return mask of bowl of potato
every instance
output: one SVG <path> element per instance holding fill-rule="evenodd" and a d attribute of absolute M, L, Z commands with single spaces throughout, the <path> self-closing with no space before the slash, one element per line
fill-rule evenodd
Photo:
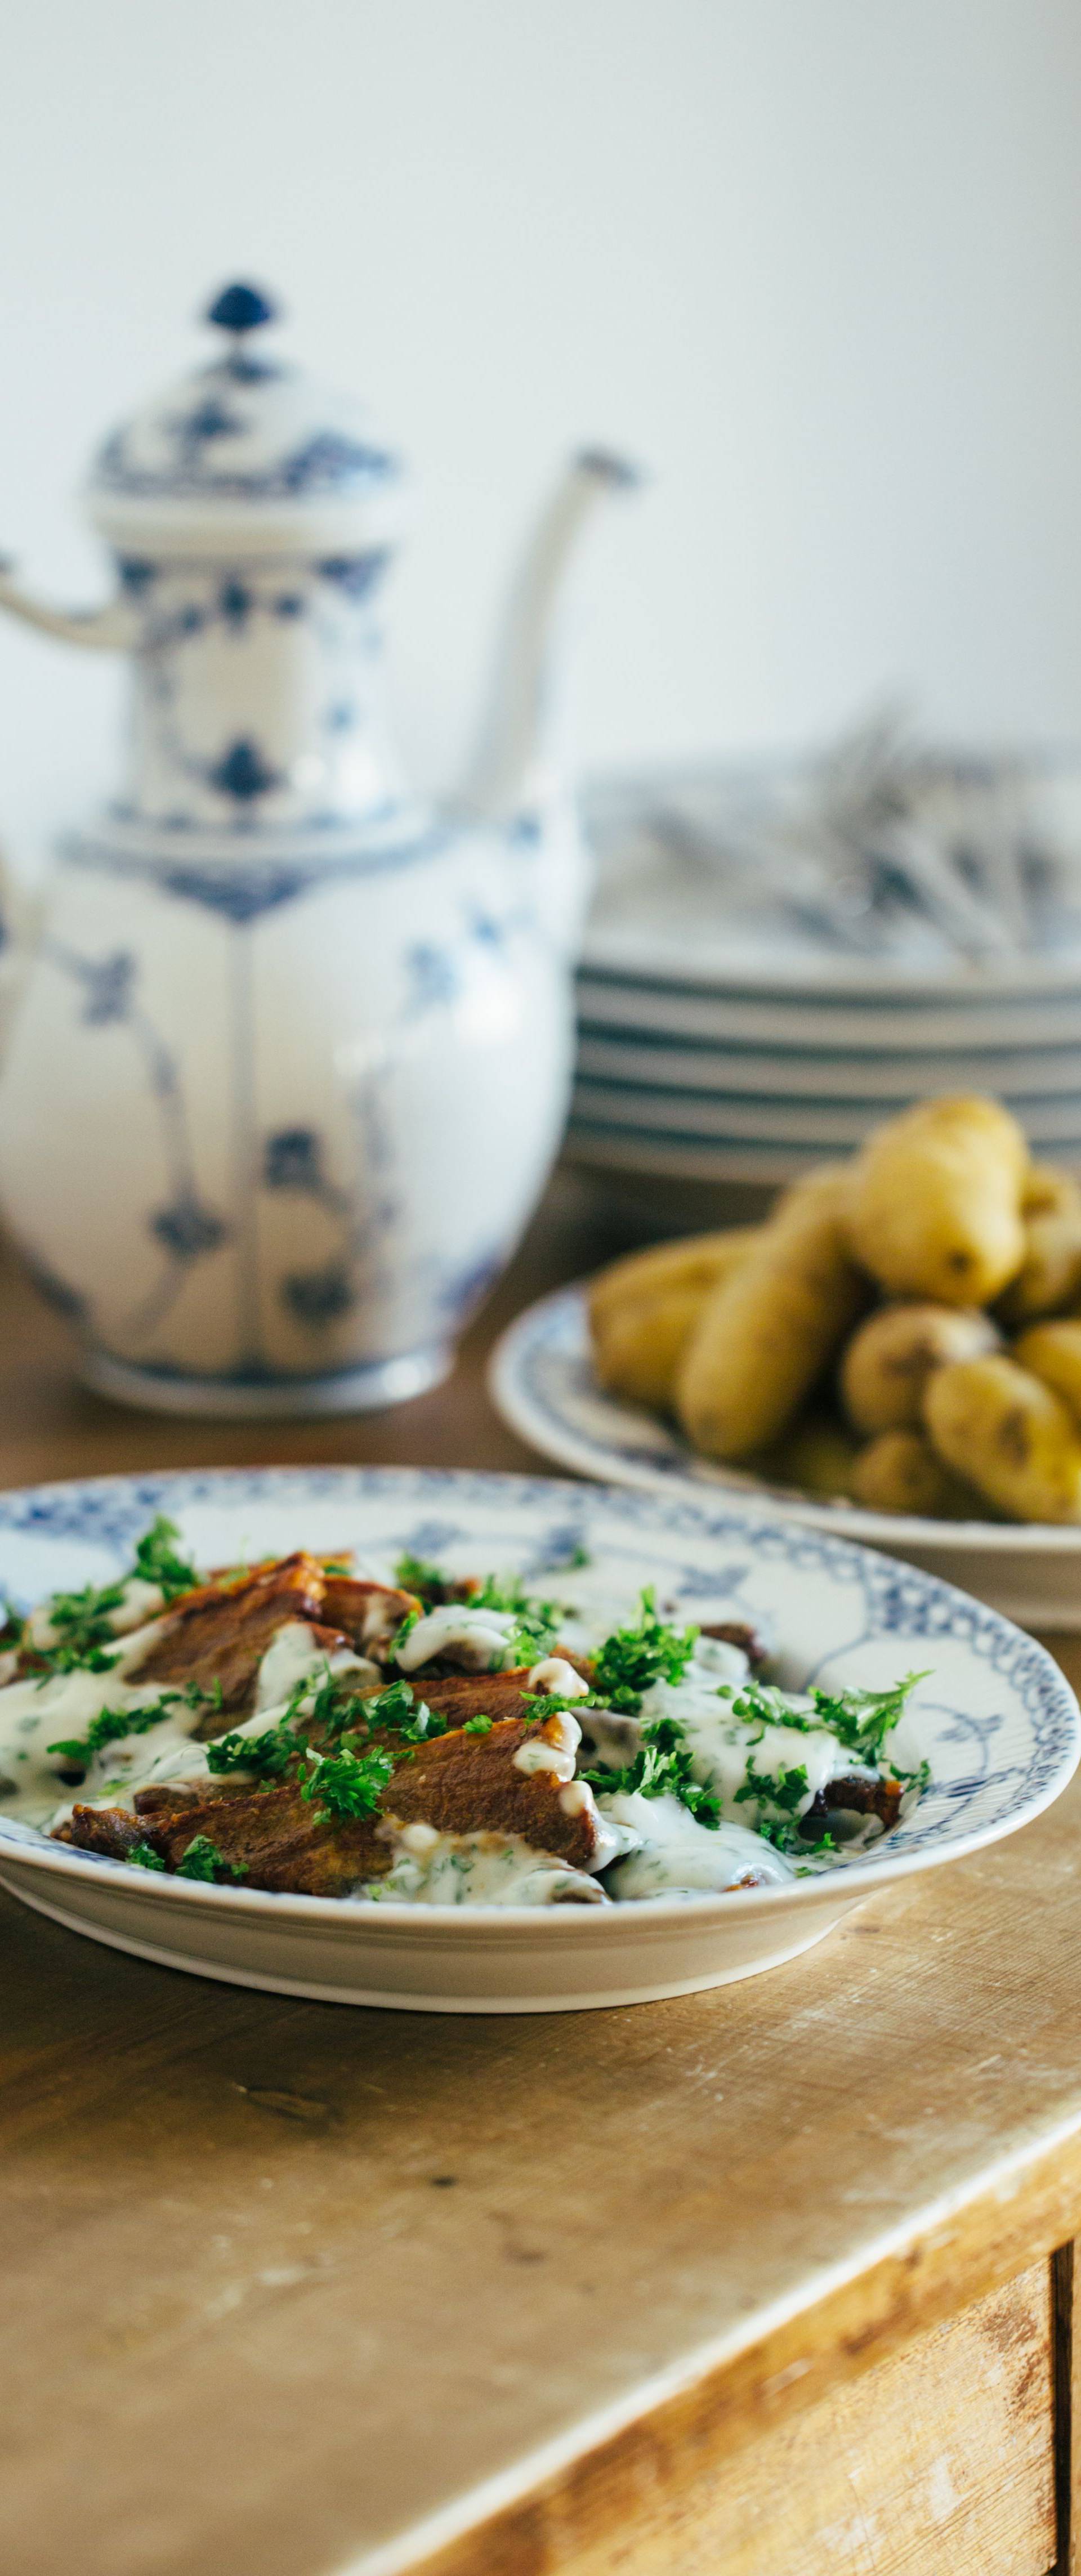
<path fill-rule="evenodd" d="M 726 1485 L 797 1518 L 860 1538 L 946 1576 L 1029 1624 L 1081 1628 L 1081 1177 L 1032 1159 L 1021 1127 L 996 1099 L 966 1094 L 923 1101 L 882 1125 L 850 1161 L 815 1171 L 783 1193 L 766 1221 L 651 1246 L 531 1309 L 505 1335 L 493 1362 L 493 1390 L 504 1416 L 545 1454 L 595 1476 L 659 1489 Z"/>

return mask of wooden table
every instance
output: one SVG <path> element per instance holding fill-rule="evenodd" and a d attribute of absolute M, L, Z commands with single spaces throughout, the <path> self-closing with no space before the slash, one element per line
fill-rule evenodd
<path fill-rule="evenodd" d="M 1074 2237 L 1081 2228 L 1081 1790 L 1023 1834 L 952 1870 L 883 1893 L 792 1967 L 717 1993 L 608 2014 L 497 2021 L 355 2012 L 221 1988 L 123 1958 L 0 1903 L 1 2565 L 12 2576 L 514 2576 L 1031 2576 L 1077 2568 L 1070 2540 Z M 480 1365 L 494 1326 L 528 1295 L 613 1248 L 602 1214 L 564 1182 L 447 1388 L 382 1417 L 257 1429 L 185 1424 L 119 1412 L 72 1387 L 63 1333 L 9 1266 L 0 1271 L 3 1481 L 196 1461 L 323 1459 L 535 1465 L 486 1407 Z"/>

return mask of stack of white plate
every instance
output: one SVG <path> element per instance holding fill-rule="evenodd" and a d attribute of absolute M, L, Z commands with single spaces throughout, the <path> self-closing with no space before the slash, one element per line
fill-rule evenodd
<path fill-rule="evenodd" d="M 1071 921 L 1052 946 L 1010 945 L 978 958 L 959 955 L 933 924 L 913 915 L 911 928 L 880 951 L 838 947 L 771 903 L 733 903 L 726 881 L 697 855 L 628 829 L 629 798 L 611 786 L 596 791 L 587 810 L 603 860 L 600 890 L 584 944 L 578 989 L 579 1055 L 569 1145 L 576 1159 L 612 1169 L 701 1180 L 773 1183 L 854 1148 L 885 1118 L 913 1099 L 952 1090 L 993 1092 L 1012 1108 L 1040 1154 L 1081 1165 L 1081 939 Z M 679 782 L 664 782 L 669 811 Z"/>

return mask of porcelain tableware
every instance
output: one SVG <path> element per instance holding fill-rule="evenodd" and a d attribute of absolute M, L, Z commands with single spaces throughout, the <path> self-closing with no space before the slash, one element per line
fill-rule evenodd
<path fill-rule="evenodd" d="M 535 1478 L 430 1470 L 324 1469 L 229 1471 L 94 1480 L 0 1495 L 0 1585 L 24 1606 L 47 1591 L 115 1572 L 154 1513 L 167 1512 L 200 1562 L 229 1562 L 295 1547 L 413 1549 L 457 1568 L 567 1569 L 581 1550 L 630 1597 L 650 1580 L 694 1619 L 696 1601 L 730 1599 L 736 1615 L 767 1622 L 789 1688 L 812 1678 L 881 1687 L 912 1668 L 927 1672 L 906 1719 L 911 1749 L 931 1762 L 932 1782 L 896 1831 L 827 1876 L 737 1895 L 579 1908 L 441 1908 L 269 1895 L 140 1873 L 0 1821 L 0 1884 L 54 1921 L 135 1955 L 213 1978 L 326 2000 L 445 2012 L 553 2011 L 639 2001 L 725 1983 L 799 1956 L 874 1889 L 979 1848 L 1035 1816 L 1064 1786 L 1078 1761 L 1081 1722 L 1072 1692 L 1044 1650 L 983 1607 L 924 1575 L 721 1494 L 664 1497 Z"/>
<path fill-rule="evenodd" d="M 79 1329 L 84 1377 L 110 1394 L 161 1408 L 251 1415 L 355 1407 L 411 1395 L 446 1369 L 454 1332 L 505 1261 L 541 1187 L 565 1114 L 571 1060 L 567 955 L 586 894 L 586 868 L 570 785 L 552 735 L 552 616 L 572 545 L 597 496 L 632 479 L 620 461 L 594 450 L 574 460 L 538 525 L 517 582 L 499 654 L 492 709 L 468 783 L 454 802 L 431 809 L 405 790 L 384 707 L 379 596 L 408 514 L 403 461 L 362 411 L 285 361 L 267 336 L 274 309 L 257 289 L 233 285 L 210 308 L 221 350 L 107 438 L 89 478 L 89 512 L 115 563 L 116 596 L 96 613 L 45 608 L 4 573 L 0 605 L 63 641 L 127 654 L 133 692 L 128 773 L 108 811 L 66 841 L 13 1017 L 0 1086 L 0 1199 L 41 1284 Z"/>
<path fill-rule="evenodd" d="M 889 1553 L 961 1587 L 997 1611 L 1029 1627 L 1081 1631 L 1081 1528 L 945 1521 L 873 1511 L 847 1504 L 817 1502 L 735 1467 L 724 1466 L 695 1455 L 676 1429 L 644 1410 L 605 1394 L 593 1373 L 584 1288 L 573 1285 L 535 1303 L 507 1329 L 492 1357 L 490 1379 L 492 1396 L 505 1421 L 541 1455 L 582 1474 L 688 1504 L 723 1495 L 744 1508 L 765 1507 L 798 1528 L 839 1535 Z"/>

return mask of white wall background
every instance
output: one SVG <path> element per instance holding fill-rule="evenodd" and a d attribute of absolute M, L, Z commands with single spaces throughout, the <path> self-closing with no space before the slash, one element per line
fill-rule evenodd
<path fill-rule="evenodd" d="M 192 312 L 230 274 L 254 274 L 288 300 L 294 346 L 322 370 L 359 386 L 422 470 L 419 521 L 389 605 L 403 737 L 425 777 L 450 772 L 464 746 L 503 568 L 523 517 L 563 449 L 588 435 L 624 444 L 654 469 L 648 497 L 611 515 L 593 541 L 581 665 L 581 740 L 590 762 L 795 740 L 836 724 L 886 687 L 910 688 L 930 723 L 956 734 L 1081 735 L 1081 19 L 1076 0 L 169 0 L 7 0 L 0 43 L 0 543 L 57 596 L 98 595 L 103 569 L 71 500 L 88 444 L 140 395 L 199 354 Z M 0 634 L 0 828 L 22 858 L 110 775 L 118 678 L 113 669 L 7 627 Z"/>

